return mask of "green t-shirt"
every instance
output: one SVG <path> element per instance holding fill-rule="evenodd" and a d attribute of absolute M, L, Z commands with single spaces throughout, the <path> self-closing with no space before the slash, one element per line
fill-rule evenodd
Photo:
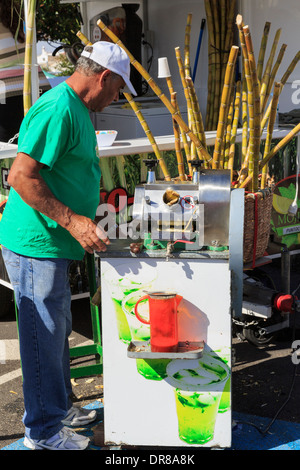
<path fill-rule="evenodd" d="M 18 152 L 23 152 L 45 165 L 40 173 L 55 197 L 78 214 L 94 219 L 100 197 L 100 174 L 99 159 L 97 155 L 97 142 L 94 129 L 87 109 L 78 96 L 67 84 L 64 82 L 41 96 L 28 112 L 21 125 L 18 144 Z M 12 251 L 27 256 L 37 257 L 64 258 L 78 260 L 83 258 L 84 251 L 80 244 L 70 235 L 68 231 L 51 219 L 33 209 L 23 201 L 12 187 L 0 224 L 0 243 Z"/>

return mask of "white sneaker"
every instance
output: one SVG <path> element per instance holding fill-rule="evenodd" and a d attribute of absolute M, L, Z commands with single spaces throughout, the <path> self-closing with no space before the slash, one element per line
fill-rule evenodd
<path fill-rule="evenodd" d="M 73 406 L 72 406 L 69 411 L 67 415 L 62 421 L 62 423 L 66 426 L 80 426 L 88 424 L 92 422 L 96 419 L 97 414 L 96 410 L 90 410 Z"/>
<path fill-rule="evenodd" d="M 44 449 L 53 450 L 83 450 L 87 448 L 89 444 L 89 438 L 78 434 L 71 430 L 65 427 L 64 427 L 56 434 L 48 439 L 40 440 L 32 439 L 26 436 L 24 440 L 24 446 L 30 449 L 35 450 L 40 450 Z"/>

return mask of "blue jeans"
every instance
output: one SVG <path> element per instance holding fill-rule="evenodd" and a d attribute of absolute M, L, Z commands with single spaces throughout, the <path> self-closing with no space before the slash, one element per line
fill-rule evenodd
<path fill-rule="evenodd" d="M 57 433 L 63 427 L 62 422 L 71 406 L 70 395 L 72 391 L 70 379 L 70 367 L 68 337 L 72 330 L 71 307 L 71 294 L 69 282 L 69 268 L 71 261 L 67 259 L 33 258 L 22 256 L 2 247 L 3 258 L 12 285 L 14 289 L 18 312 L 20 350 L 23 378 L 23 388 L 25 411 L 23 419 L 26 435 L 34 439 L 46 439 Z"/>

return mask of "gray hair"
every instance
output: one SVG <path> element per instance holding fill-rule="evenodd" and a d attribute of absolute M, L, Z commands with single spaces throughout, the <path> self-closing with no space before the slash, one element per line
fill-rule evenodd
<path fill-rule="evenodd" d="M 78 60 L 76 64 L 75 70 L 84 75 L 89 76 L 96 74 L 102 73 L 103 71 L 107 70 L 107 68 L 86 57 L 82 56 L 78 59 Z M 94 50 L 92 46 L 86 46 L 84 49 L 85 51 L 90 53 Z M 118 77 L 118 75 L 113 72 L 111 72 L 114 77 Z"/>

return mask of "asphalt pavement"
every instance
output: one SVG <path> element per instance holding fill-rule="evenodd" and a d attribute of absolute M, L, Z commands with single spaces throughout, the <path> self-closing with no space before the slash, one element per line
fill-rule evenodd
<path fill-rule="evenodd" d="M 299 321 L 295 329 L 290 328 L 281 332 L 275 341 L 263 346 L 256 347 L 237 337 L 233 338 L 233 355 L 234 359 L 232 385 L 232 408 L 234 413 L 244 413 L 260 417 L 273 426 L 279 419 L 287 422 L 300 423 L 300 412 L 298 394 L 300 383 L 300 369 L 292 362 L 292 344 L 295 339 L 300 341 Z M 22 377 L 18 347 L 18 335 L 15 315 L 13 307 L 7 316 L 0 318 L 0 449 L 6 447 L 22 438 L 24 434 L 24 428 L 22 418 L 24 410 L 22 388 Z M 89 308 L 89 298 L 72 301 L 73 329 L 70 339 L 70 346 L 74 346 L 92 343 L 92 329 Z M 81 406 L 87 406 L 96 402 L 103 403 L 103 387 L 102 376 L 94 376 L 73 380 L 73 393 L 74 402 Z M 299 285 L 299 267 L 293 268 L 291 275 L 292 286 Z M 90 359 L 84 359 L 85 363 L 94 362 Z M 5 347 L 5 358 L 2 354 Z M 277 277 L 279 276 L 277 265 Z"/>
<path fill-rule="evenodd" d="M 5 317 L 0 317 L 0 418 L 0 449 L 5 447 L 23 437 L 24 435 L 24 427 L 22 421 L 24 411 L 22 385 L 22 374 L 19 353 L 17 323 L 13 307 Z M 89 309 L 89 298 L 83 299 L 72 301 L 73 326 L 73 331 L 69 338 L 70 347 L 82 345 L 92 344 L 92 330 Z M 73 393 L 73 397 L 74 403 L 80 406 L 85 406 L 91 402 L 98 400 L 100 404 L 103 400 L 103 387 L 102 376 L 94 376 L 76 379 L 72 379 Z M 94 357 L 72 360 L 72 366 L 86 365 L 94 363 Z"/>

